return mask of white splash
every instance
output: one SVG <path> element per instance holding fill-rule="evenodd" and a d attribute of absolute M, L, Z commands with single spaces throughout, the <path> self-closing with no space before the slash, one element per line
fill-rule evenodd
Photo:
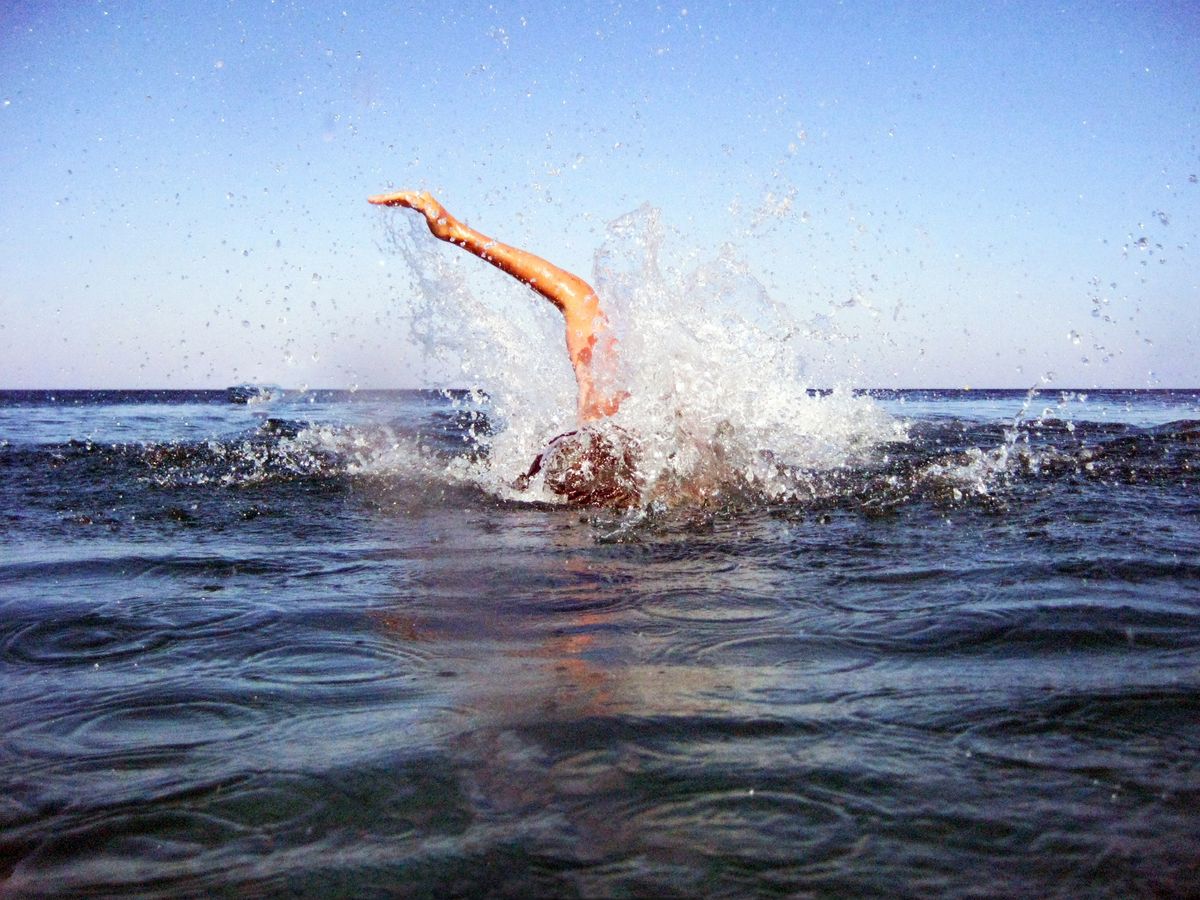
<path fill-rule="evenodd" d="M 642 445 L 641 467 L 651 501 L 708 499 L 736 486 L 769 499 L 785 499 L 800 490 L 796 473 L 831 470 L 861 464 L 883 443 L 907 439 L 905 428 L 870 400 L 841 385 L 822 395 L 809 390 L 803 352 L 820 339 L 773 298 L 728 244 L 713 259 L 683 271 L 663 270 L 659 261 L 662 233 L 657 210 L 645 206 L 609 224 L 606 241 L 595 254 L 592 278 L 618 342 L 618 377 L 630 394 L 612 421 L 636 436 Z M 413 273 L 412 332 L 426 352 L 437 360 L 457 360 L 465 380 L 488 394 L 493 426 L 487 461 L 474 465 L 468 477 L 501 497 L 553 500 L 536 487 L 521 495 L 511 486 L 551 437 L 574 428 L 575 383 L 565 352 L 561 318 L 552 306 L 518 285 L 481 304 L 467 285 L 463 267 L 480 263 L 435 243 L 420 227 L 406 231 L 404 219 L 388 236 Z"/>

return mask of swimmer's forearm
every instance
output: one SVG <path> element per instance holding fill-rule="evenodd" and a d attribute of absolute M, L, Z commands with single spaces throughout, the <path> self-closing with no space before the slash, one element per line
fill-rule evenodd
<path fill-rule="evenodd" d="M 522 282 L 550 301 L 569 318 L 577 310 L 582 313 L 589 306 L 593 315 L 599 312 L 594 290 L 582 279 L 534 254 L 495 240 L 469 226 L 461 225 L 461 231 L 457 238 L 446 238 Z"/>
<path fill-rule="evenodd" d="M 547 299 L 562 311 L 569 324 L 574 320 L 580 324 L 599 315 L 599 306 L 594 290 L 584 280 L 536 255 L 500 242 L 463 223 L 452 215 L 428 192 L 401 191 L 369 197 L 371 204 L 410 208 L 424 216 L 432 234 L 442 240 L 458 245 L 525 284 Z"/>
<path fill-rule="evenodd" d="M 369 202 L 377 205 L 400 206 L 422 213 L 434 237 L 461 247 L 525 284 L 555 305 L 565 318 L 567 351 L 579 385 L 578 411 L 582 422 L 614 414 L 625 394 L 609 396 L 597 392 L 592 372 L 592 355 L 607 324 L 594 289 L 584 280 L 536 255 L 500 242 L 457 220 L 428 192 L 401 191 L 369 197 Z M 610 353 L 614 342 L 608 337 L 603 350 Z"/>

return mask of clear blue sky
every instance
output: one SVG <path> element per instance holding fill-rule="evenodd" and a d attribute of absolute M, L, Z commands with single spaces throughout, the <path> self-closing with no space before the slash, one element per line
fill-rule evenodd
<path fill-rule="evenodd" d="M 605 222 L 646 202 L 660 208 L 678 257 L 732 243 L 796 319 L 836 324 L 848 380 L 863 386 L 1028 386 L 1047 376 L 1053 386 L 1196 386 L 1200 379 L 1200 10 L 1195 3 L 682 3 L 224 3 L 18 2 L 0 16 L 0 387 L 217 386 L 252 380 L 320 386 L 405 386 L 447 379 L 407 344 L 399 261 L 383 248 L 383 217 L 363 199 L 387 186 L 432 188 L 463 219 L 588 276 Z"/>

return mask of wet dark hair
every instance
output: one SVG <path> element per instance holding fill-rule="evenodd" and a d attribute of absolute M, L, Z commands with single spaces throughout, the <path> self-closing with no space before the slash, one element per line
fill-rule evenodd
<path fill-rule="evenodd" d="M 607 425 L 584 428 L 555 437 L 533 463 L 525 478 L 544 470 L 544 483 L 548 489 L 576 505 L 624 508 L 637 505 L 640 501 L 643 483 L 638 471 L 639 444 L 627 431 L 615 426 Z"/>

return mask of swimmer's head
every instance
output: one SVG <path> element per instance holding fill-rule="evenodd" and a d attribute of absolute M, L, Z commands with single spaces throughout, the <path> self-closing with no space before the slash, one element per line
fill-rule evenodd
<path fill-rule="evenodd" d="M 623 508 L 639 504 L 643 483 L 637 469 L 638 447 L 636 440 L 621 428 L 609 426 L 604 428 L 590 427 L 555 438 L 540 458 L 540 467 L 544 472 L 544 482 L 547 488 L 574 504 Z"/>

